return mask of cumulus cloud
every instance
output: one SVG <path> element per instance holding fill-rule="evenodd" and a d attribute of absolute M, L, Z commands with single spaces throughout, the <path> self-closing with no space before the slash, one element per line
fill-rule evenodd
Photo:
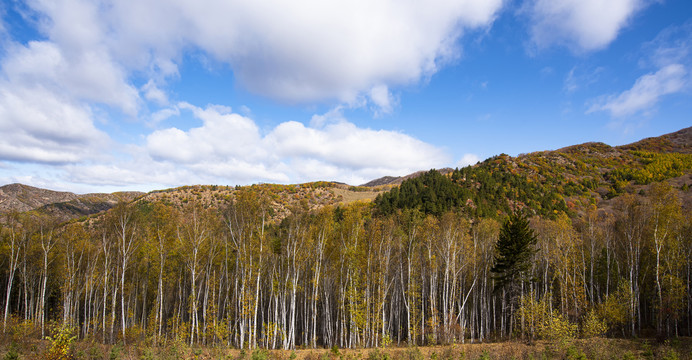
<path fill-rule="evenodd" d="M 475 1 L 436 0 L 431 3 L 389 1 L 373 2 L 365 0 L 334 2 L 303 0 L 288 2 L 267 0 L 251 1 L 122 0 L 99 3 L 83 0 L 37 0 L 30 4 L 42 17 L 43 30 L 52 41 L 71 54 L 81 54 L 90 49 L 104 49 L 104 63 L 114 60 L 131 70 L 146 71 L 165 77 L 176 75 L 182 52 L 187 49 L 198 49 L 216 60 L 230 65 L 236 78 L 248 89 L 256 93 L 282 100 L 299 102 L 332 99 L 348 103 L 383 84 L 390 86 L 415 82 L 436 72 L 441 65 L 454 58 L 458 51 L 456 42 L 465 30 L 489 26 L 502 6 L 503 0 Z M 375 96 L 373 100 L 379 107 L 386 98 Z"/>
<path fill-rule="evenodd" d="M 142 88 L 142 90 L 146 99 L 154 102 L 159 105 L 164 106 L 168 104 L 168 98 L 165 92 L 156 85 L 153 80 L 149 80 Z"/>
<path fill-rule="evenodd" d="M 323 116 L 326 120 L 314 126 L 292 121 L 281 123 L 263 134 L 252 119 L 235 113 L 228 107 L 212 105 L 202 108 L 186 103 L 179 103 L 176 108 L 183 116 L 189 113 L 202 122 L 200 126 L 186 130 L 170 127 L 150 132 L 142 146 L 129 145 L 119 157 L 113 157 L 106 164 L 87 161 L 63 166 L 65 180 L 83 188 L 96 187 L 115 189 L 122 188 L 146 190 L 190 184 L 244 184 L 261 182 L 284 183 L 298 183 L 321 180 L 339 181 L 351 184 L 361 184 L 384 175 L 404 175 L 423 169 L 443 166 L 449 162 L 448 155 L 441 149 L 399 132 L 361 128 L 349 122 L 336 109 Z"/>
<path fill-rule="evenodd" d="M 94 127 L 90 109 L 83 105 L 72 103 L 68 100 L 57 96 L 52 92 L 40 87 L 18 87 L 6 82 L 0 82 L 0 131 L 3 135 L 0 139 L 0 159 L 14 161 L 48 163 L 66 163 L 82 161 L 93 157 L 93 151 L 108 142 L 108 136 Z"/>
<path fill-rule="evenodd" d="M 459 55 L 459 40 L 468 30 L 489 28 L 503 5 L 503 0 L 436 0 L 432 3 L 360 0 L 334 3 L 306 0 L 287 2 L 268 0 L 253 1 L 121 0 L 33 0 L 23 4 L 12 4 L 28 15 L 24 20 L 37 31 L 37 38 L 19 42 L 3 31 L 0 65 L 0 125 L 5 136 L 0 141 L 0 160 L 19 162 L 76 163 L 109 152 L 102 147 L 110 141 L 108 135 L 97 129 L 95 114 L 120 112 L 134 119 L 146 119 L 148 126 L 159 127 L 168 118 L 179 116 L 180 111 L 190 111 L 205 124 L 201 127 L 185 131 L 171 127 L 159 129 L 148 135 L 144 149 L 149 159 L 158 164 L 181 162 L 190 170 L 203 159 L 210 159 L 206 165 L 228 164 L 215 167 L 213 173 L 230 175 L 230 164 L 246 170 L 241 178 L 270 178 L 272 173 L 284 174 L 275 179 L 285 181 L 287 176 L 315 176 L 316 160 L 333 174 L 344 175 L 343 163 L 354 168 L 354 159 L 369 160 L 371 172 L 409 169 L 419 158 L 411 151 L 414 161 L 402 161 L 402 166 L 381 165 L 366 155 L 366 149 L 355 148 L 353 159 L 340 154 L 330 142 L 352 147 L 370 146 L 395 158 L 390 150 L 380 148 L 388 142 L 403 149 L 418 141 L 403 134 L 358 128 L 337 116 L 316 116 L 314 127 L 300 127 L 288 122 L 263 135 L 251 119 L 221 108 L 200 109 L 183 103 L 171 105 L 168 82 L 181 76 L 179 68 L 191 52 L 230 67 L 238 84 L 257 94 L 288 102 L 336 101 L 346 107 L 371 106 L 376 115 L 390 113 L 397 104 L 391 89 L 398 85 L 415 83 L 430 76 Z M 302 148 L 302 155 L 287 157 L 278 150 L 294 151 L 284 134 L 291 131 L 327 148 Z M 298 175 L 283 170 L 287 163 L 306 163 Z M 440 156 L 424 144 L 422 153 Z M 113 169 L 99 167 L 104 174 L 113 174 Z M 348 131 L 342 139 L 334 131 Z M 338 156 L 335 162 L 324 157 L 333 155 Z M 119 179 L 135 179 L 134 174 Z"/>
<path fill-rule="evenodd" d="M 276 127 L 266 138 L 267 143 L 273 148 L 280 157 L 297 158 L 312 158 L 333 164 L 341 168 L 356 170 L 363 168 L 383 168 L 401 171 L 413 171 L 439 164 L 446 157 L 440 150 L 428 144 L 401 133 L 383 130 L 362 129 L 349 122 L 342 122 L 328 125 L 322 129 L 309 128 L 298 122 L 285 122 Z"/>
<path fill-rule="evenodd" d="M 181 109 L 191 111 L 195 117 L 203 121 L 203 126 L 184 131 L 174 128 L 169 128 L 155 131 L 147 137 L 147 149 L 150 155 L 156 160 L 170 161 L 188 164 L 203 161 L 215 162 L 223 161 L 229 158 L 244 159 L 250 162 L 262 156 L 264 151 L 259 147 L 259 130 L 255 123 L 250 119 L 231 112 L 230 108 L 219 106 L 211 106 L 205 109 L 199 108 L 186 103 L 182 103 L 177 106 Z"/>
<path fill-rule="evenodd" d="M 612 95 L 591 106 L 588 112 L 601 111 L 609 111 L 613 117 L 620 117 L 630 115 L 650 108 L 656 104 L 662 96 L 680 91 L 685 85 L 687 81 L 688 73 L 684 66 L 677 64 L 671 64 L 655 72 L 641 76 L 630 89 L 625 91 L 618 95 Z"/>
<path fill-rule="evenodd" d="M 25 84 L 40 85 L 53 93 L 68 96 L 72 99 L 106 104 L 120 109 L 127 114 L 135 115 L 137 111 L 139 98 L 137 90 L 127 83 L 125 71 L 110 59 L 106 52 L 95 49 L 71 54 L 66 52 L 55 43 L 48 41 L 31 41 L 26 45 L 12 44 L 9 49 L 9 56 L 2 62 L 2 70 L 9 83 L 17 85 Z"/>
<path fill-rule="evenodd" d="M 533 43 L 540 48 L 555 45 L 565 45 L 579 52 L 597 50 L 605 47 L 615 39 L 622 28 L 627 25 L 632 16 L 647 5 L 647 0 L 611 0 L 607 1 L 597 0 L 534 0 L 529 2 L 527 8 L 531 23 L 531 35 Z"/>
<path fill-rule="evenodd" d="M 319 180 L 335 180 L 358 184 L 383 175 L 402 175 L 425 168 L 443 166 L 447 160 L 447 155 L 440 149 L 399 132 L 361 128 L 331 113 L 327 115 L 329 122 L 319 122 L 318 127 L 306 126 L 299 122 L 291 121 L 282 123 L 263 135 L 252 119 L 236 114 L 226 107 L 209 106 L 204 109 L 184 103 L 177 106 L 181 109 L 190 112 L 202 122 L 201 126 L 184 131 L 176 128 L 168 128 L 155 131 L 146 138 L 146 151 L 154 164 L 146 168 L 155 169 L 165 164 L 174 164 L 201 179 L 240 183 L 257 181 L 296 182 Z"/>

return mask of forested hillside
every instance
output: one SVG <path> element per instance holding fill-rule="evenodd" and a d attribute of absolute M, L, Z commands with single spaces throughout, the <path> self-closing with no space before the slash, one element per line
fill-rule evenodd
<path fill-rule="evenodd" d="M 108 344 L 142 342 L 160 344 L 173 340 L 191 344 L 292 349 L 298 347 L 370 347 L 393 344 L 441 344 L 514 338 L 527 340 L 601 336 L 689 336 L 692 330 L 692 216 L 689 205 L 692 164 L 688 131 L 670 147 L 665 136 L 628 148 L 593 143 L 514 157 L 500 155 L 470 167 L 444 172 L 432 170 L 406 180 L 369 202 L 378 193 L 369 188 L 322 183 L 289 186 L 268 184 L 243 187 L 188 187 L 151 193 L 131 202 L 122 202 L 107 212 L 63 223 L 44 212 L 10 213 L 2 226 L 1 276 L 3 289 L 3 333 L 40 338 L 56 323 L 75 327 L 77 336 Z"/>

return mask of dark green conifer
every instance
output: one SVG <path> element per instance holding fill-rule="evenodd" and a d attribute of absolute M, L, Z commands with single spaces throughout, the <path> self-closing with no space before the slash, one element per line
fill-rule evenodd
<path fill-rule="evenodd" d="M 529 222 L 525 215 L 515 211 L 504 223 L 500 231 L 499 238 L 495 246 L 495 264 L 491 270 L 495 284 L 495 291 L 499 290 L 509 285 L 511 291 L 511 285 L 518 285 L 523 281 L 527 280 L 528 273 L 531 266 L 531 258 L 536 251 L 535 246 L 537 242 L 537 238 L 533 231 L 529 226 Z"/>

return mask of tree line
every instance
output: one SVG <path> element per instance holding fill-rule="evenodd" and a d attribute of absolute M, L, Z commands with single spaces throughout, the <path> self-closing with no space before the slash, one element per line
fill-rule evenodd
<path fill-rule="evenodd" d="M 454 206 L 429 212 L 414 207 L 378 208 L 376 204 L 359 202 L 340 206 L 329 206 L 310 211 L 297 205 L 288 217 L 275 222 L 269 198 L 252 188 L 240 188 L 224 207 L 203 207 L 193 201 L 177 206 L 146 202 L 122 203 L 101 216 L 60 225 L 48 217 L 27 213 L 9 215 L 2 226 L 1 277 L 5 292 L 3 298 L 3 332 L 46 337 L 51 323 L 74 327 L 80 337 L 107 343 L 178 341 L 191 344 L 278 349 L 302 347 L 373 347 L 394 344 L 416 345 L 481 341 L 519 337 L 529 340 L 554 336 L 562 326 L 573 336 L 608 335 L 612 336 L 689 335 L 692 328 L 692 233 L 689 209 L 683 209 L 676 188 L 657 182 L 643 195 L 627 194 L 614 198 L 611 212 L 592 207 L 582 216 L 570 217 L 556 210 L 549 218 L 527 208 L 524 216 L 474 217 Z M 531 237 L 521 248 L 517 262 L 511 262 L 513 234 Z M 521 219 L 528 228 L 516 227 Z"/>

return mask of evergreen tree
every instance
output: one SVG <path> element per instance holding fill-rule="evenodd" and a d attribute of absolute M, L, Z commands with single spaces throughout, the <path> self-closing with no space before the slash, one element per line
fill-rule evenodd
<path fill-rule="evenodd" d="M 495 245 L 495 264 L 491 270 L 495 284 L 495 289 L 499 290 L 510 284 L 510 293 L 513 285 L 517 285 L 526 280 L 531 264 L 530 260 L 536 251 L 535 246 L 537 242 L 537 238 L 533 231 L 529 226 L 529 220 L 522 214 L 515 212 L 505 221 L 501 229 L 497 243 Z"/>

